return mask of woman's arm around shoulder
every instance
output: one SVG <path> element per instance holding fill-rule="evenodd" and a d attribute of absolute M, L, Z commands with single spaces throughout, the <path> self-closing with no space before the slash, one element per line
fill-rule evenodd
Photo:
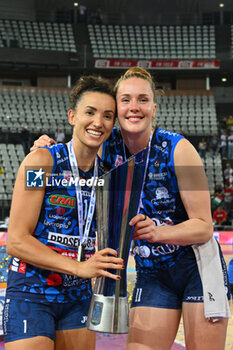
<path fill-rule="evenodd" d="M 39 138 L 35 140 L 33 145 L 30 149 L 31 152 L 41 147 L 46 147 L 46 146 L 48 147 L 54 144 L 56 144 L 56 141 L 47 135 L 45 134 L 39 137 Z"/>

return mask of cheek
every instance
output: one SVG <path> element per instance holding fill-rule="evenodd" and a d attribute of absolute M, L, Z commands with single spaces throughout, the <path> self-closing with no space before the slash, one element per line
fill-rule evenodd
<path fill-rule="evenodd" d="M 105 128 L 107 132 L 111 132 L 113 127 L 115 123 L 115 120 L 111 121 L 113 122 L 109 122 L 105 124 Z"/>
<path fill-rule="evenodd" d="M 117 112 L 117 116 L 119 119 L 124 117 L 127 112 L 128 109 L 127 106 L 119 104 L 118 105 Z"/>
<path fill-rule="evenodd" d="M 155 113 L 154 112 L 154 108 L 150 106 L 148 106 L 144 111 L 146 115 L 152 119 L 153 118 Z"/>

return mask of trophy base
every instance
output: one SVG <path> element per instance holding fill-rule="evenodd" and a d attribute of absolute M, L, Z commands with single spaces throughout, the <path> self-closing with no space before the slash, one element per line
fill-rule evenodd
<path fill-rule="evenodd" d="M 95 294 L 92 297 L 92 299 L 89 311 L 86 325 L 88 330 L 99 332 L 108 333 L 121 334 L 128 333 L 128 323 L 129 309 L 127 297 L 120 297 L 118 300 L 118 309 L 115 314 L 116 305 L 115 304 L 115 297 L 109 297 L 101 295 Z"/>

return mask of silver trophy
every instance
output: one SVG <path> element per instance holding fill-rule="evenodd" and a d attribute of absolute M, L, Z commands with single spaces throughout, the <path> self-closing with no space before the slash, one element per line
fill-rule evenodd
<path fill-rule="evenodd" d="M 115 168 L 101 177 L 104 181 L 104 186 L 96 186 L 96 193 L 97 229 L 98 251 L 108 247 L 112 248 L 118 251 L 118 256 L 125 261 L 125 270 L 115 270 L 111 272 L 121 276 L 121 279 L 117 281 L 107 277 L 100 277 L 96 279 L 95 285 L 87 320 L 87 329 L 94 331 L 108 333 L 128 333 L 128 318 L 129 310 L 127 296 L 127 281 L 126 270 L 133 230 L 133 227 L 129 226 L 129 221 L 137 214 L 145 176 L 148 150 L 147 148 L 137 154 L 121 165 Z"/>

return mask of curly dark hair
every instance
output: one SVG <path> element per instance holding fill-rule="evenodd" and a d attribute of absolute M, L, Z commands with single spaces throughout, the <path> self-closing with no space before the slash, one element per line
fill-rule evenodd
<path fill-rule="evenodd" d="M 97 76 L 89 75 L 91 76 L 83 76 L 79 78 L 72 90 L 70 98 L 70 108 L 74 110 L 76 107 L 82 96 L 85 92 L 98 92 L 112 96 L 115 100 L 115 94 L 113 90 L 113 84 L 107 79 Z"/>

